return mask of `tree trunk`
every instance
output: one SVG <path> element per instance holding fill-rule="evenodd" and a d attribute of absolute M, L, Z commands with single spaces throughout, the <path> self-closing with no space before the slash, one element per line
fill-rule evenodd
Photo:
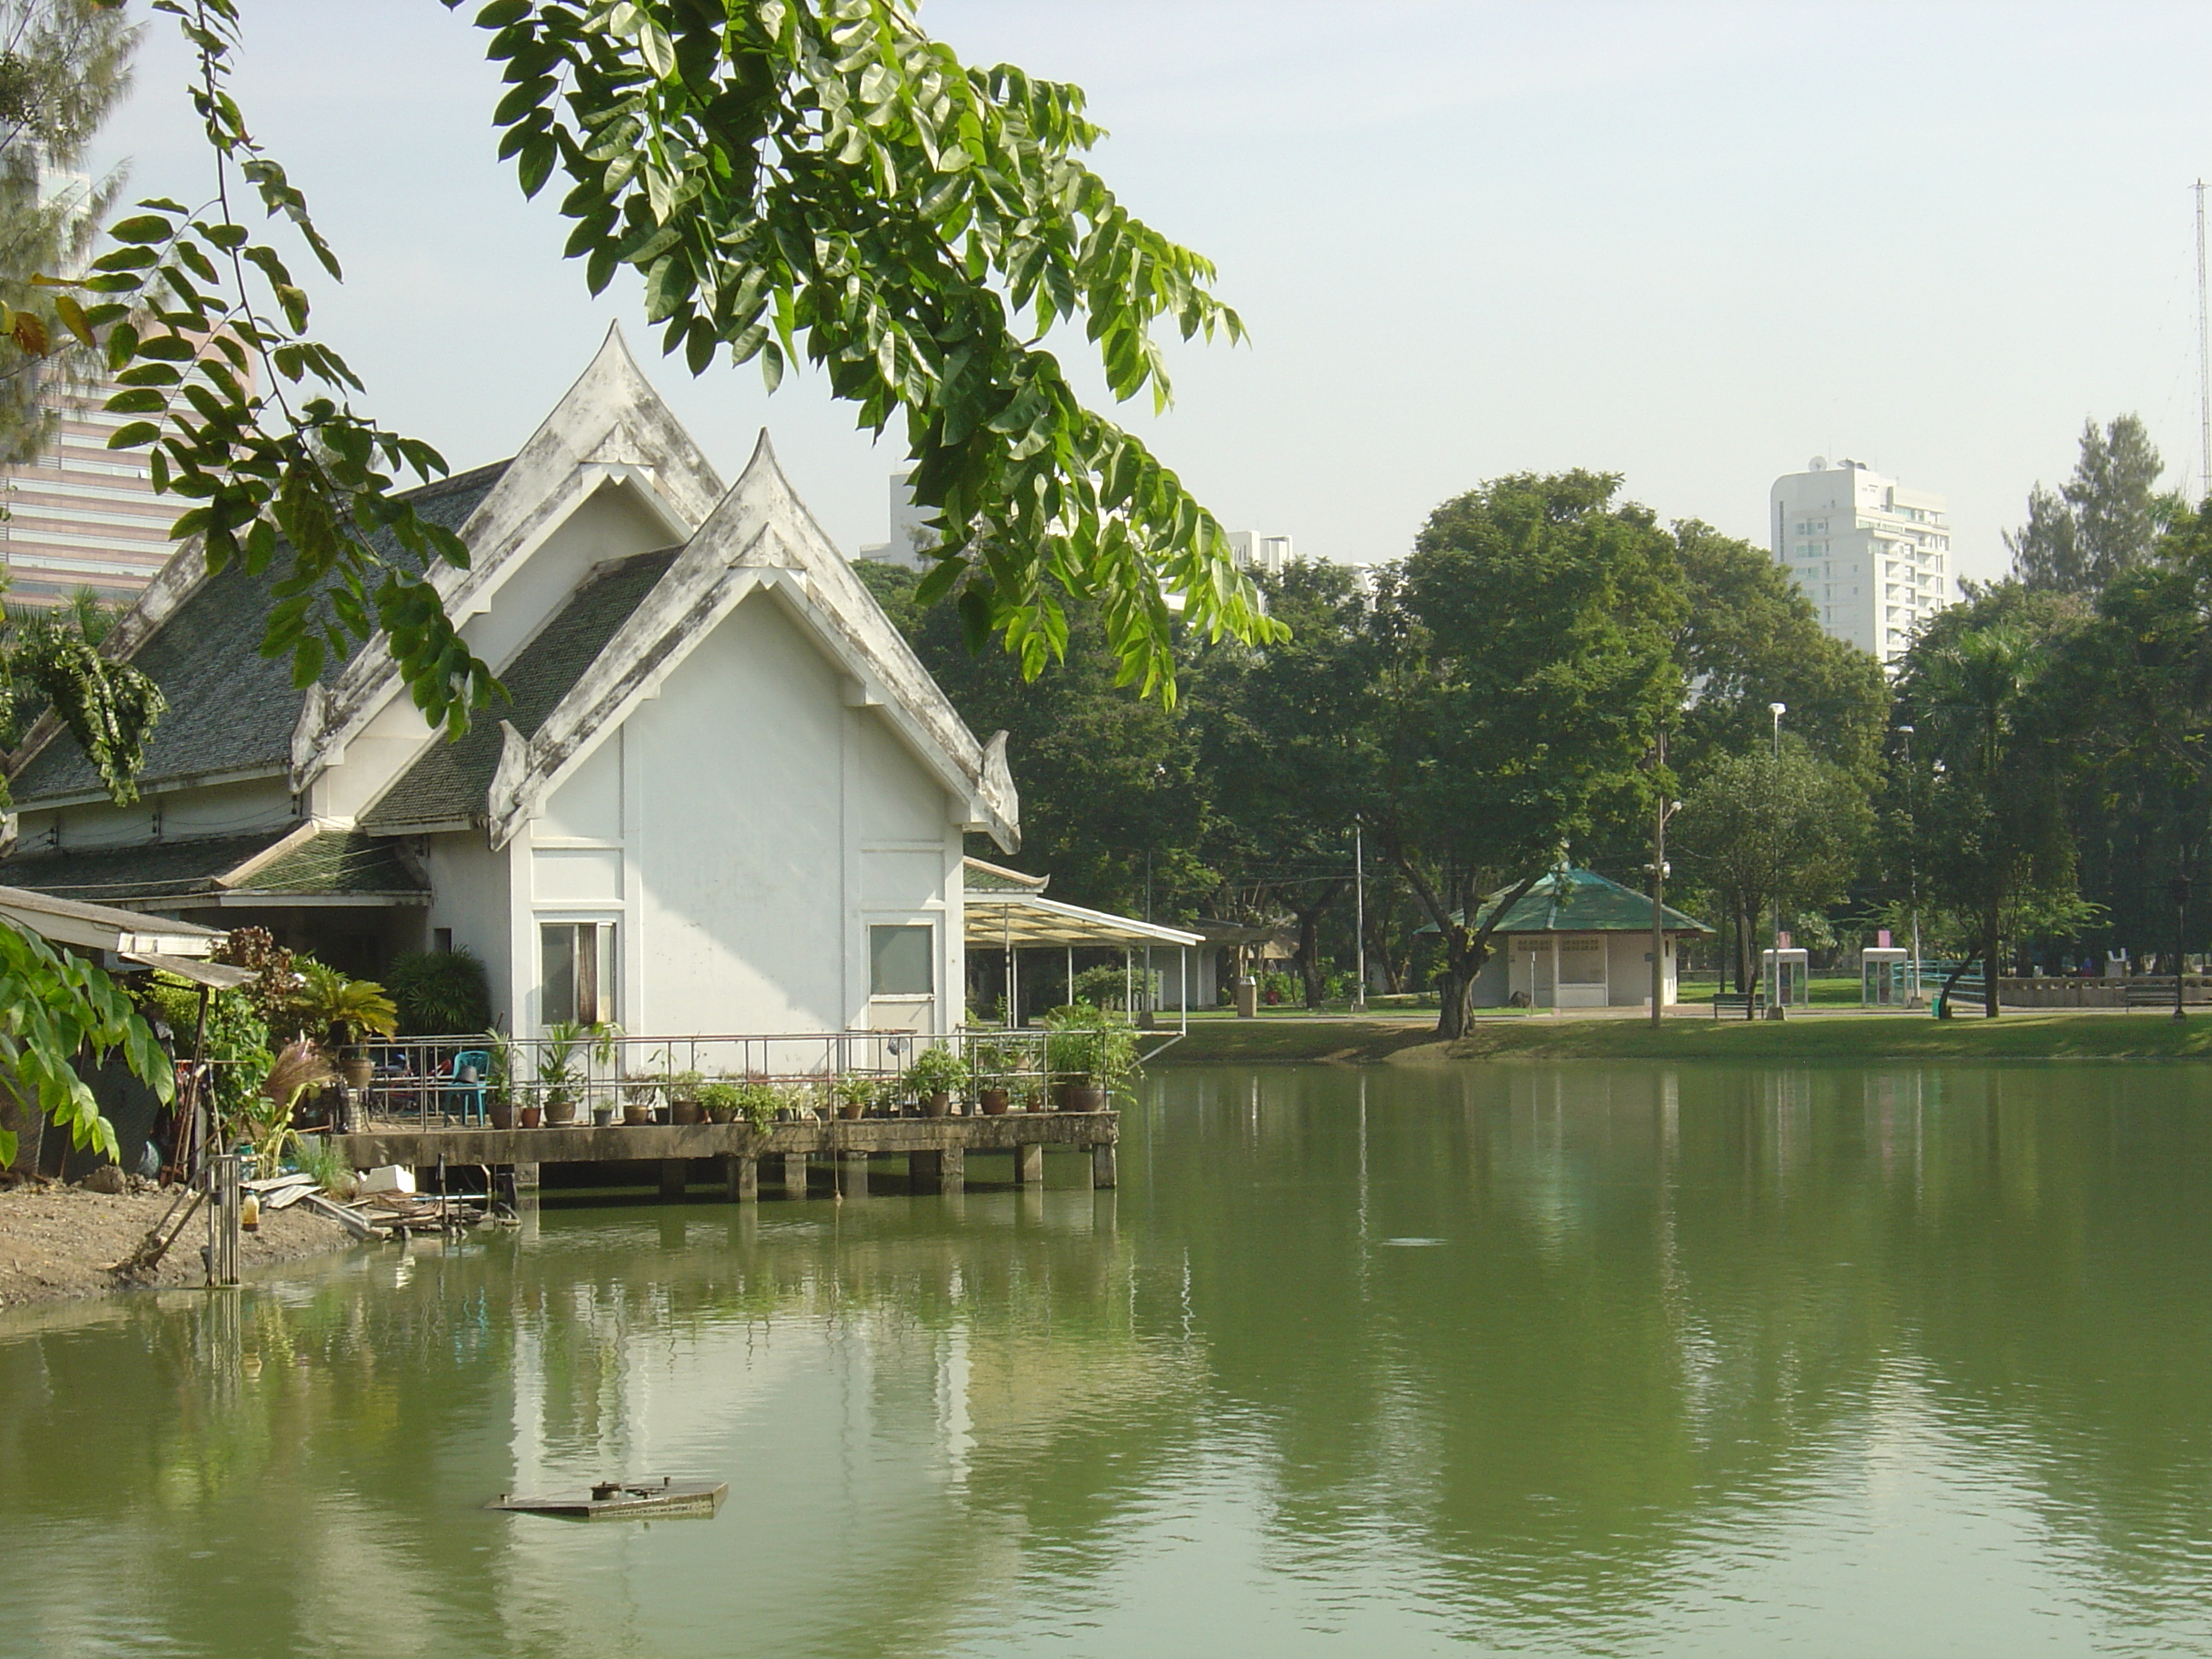
<path fill-rule="evenodd" d="M 1306 1008 L 1317 1009 L 1322 1002 L 1326 986 L 1318 952 L 1318 928 L 1321 919 L 1346 884 L 1340 880 L 1326 884 L 1311 907 L 1293 909 L 1298 939 L 1293 958 L 1300 970 Z"/>
<path fill-rule="evenodd" d="M 1984 1018 L 1996 1018 L 2000 1016 L 1999 975 L 2001 972 L 1999 914 L 1993 906 L 1987 915 L 1985 924 L 1985 945 L 1984 952 Z"/>
<path fill-rule="evenodd" d="M 46 1118 L 35 1107 L 26 1107 L 11 1089 L 0 1085 L 0 1129 L 12 1130 L 18 1136 L 15 1158 L 6 1166 L 6 1173 L 18 1181 L 35 1177 L 40 1172 Z"/>
<path fill-rule="evenodd" d="M 1447 1041 L 1455 1041 L 1464 1036 L 1468 1021 L 1473 983 L 1482 965 L 1485 954 L 1451 952 L 1440 983 L 1440 1010 L 1436 1035 Z"/>

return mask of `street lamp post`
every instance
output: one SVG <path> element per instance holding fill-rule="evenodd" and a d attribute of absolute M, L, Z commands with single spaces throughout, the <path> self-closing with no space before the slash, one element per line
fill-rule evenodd
<path fill-rule="evenodd" d="M 1898 728 L 1905 741 L 1905 757 L 1907 773 L 1908 878 L 1911 915 L 1911 958 L 1909 998 L 1917 1000 L 1921 995 L 1920 964 L 1921 951 L 1917 886 L 1917 816 L 1915 809 L 1917 779 L 1912 769 L 1911 740 L 1915 732 L 1914 725 L 1904 724 Z"/>
<path fill-rule="evenodd" d="M 1770 874 L 1772 894 L 1772 992 L 1770 1000 L 1770 1010 L 1781 1006 L 1783 988 L 1781 953 L 1781 897 L 1779 878 L 1779 726 L 1782 716 L 1788 712 L 1786 704 L 1778 701 L 1768 704 L 1772 720 L 1774 773 L 1771 783 L 1770 804 L 1773 817 Z"/>
<path fill-rule="evenodd" d="M 2186 909 L 2191 895 L 2192 884 L 2189 876 L 2184 874 L 2175 876 L 2169 883 L 2168 892 L 2175 908 L 2176 927 L 2174 957 L 2175 995 L 2172 1018 L 2177 1021 L 2185 1020 L 2184 995 L 2185 969 L 2183 949 L 2185 934 Z"/>

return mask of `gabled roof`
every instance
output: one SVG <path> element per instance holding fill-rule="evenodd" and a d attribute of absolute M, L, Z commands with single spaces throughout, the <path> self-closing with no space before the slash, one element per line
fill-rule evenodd
<path fill-rule="evenodd" d="M 490 607 L 507 578 L 527 563 L 530 553 L 599 490 L 623 488 L 662 526 L 671 546 L 690 537 L 725 492 L 720 476 L 638 368 L 617 326 L 611 326 L 592 361 L 505 469 L 466 529 L 471 560 L 465 570 L 441 565 L 429 576 L 457 626 Z M 402 691 L 397 668 L 380 635 L 302 713 L 292 744 L 294 789 L 301 790 Z"/>
<path fill-rule="evenodd" d="M 1650 933 L 1652 923 L 1651 898 L 1587 869 L 1564 867 L 1539 881 L 1492 930 L 1495 934 L 1609 932 Z M 1662 906 L 1665 932 L 1710 933 L 1712 928 L 1681 912 Z M 1477 913 L 1477 926 L 1488 920 L 1493 908 L 1512 895 L 1513 888 L 1504 888 L 1489 896 Z"/>
<path fill-rule="evenodd" d="M 526 737 L 534 734 L 674 562 L 678 553 L 668 549 L 599 567 L 571 595 L 562 609 L 526 644 L 502 678 L 511 701 L 498 709 L 507 725 Z M 361 820 L 362 828 L 375 834 L 398 835 L 483 824 L 489 789 L 502 750 L 501 722 L 481 717 L 458 742 L 434 742 Z"/>
<path fill-rule="evenodd" d="M 293 733 L 307 695 L 292 684 L 290 659 L 264 658 L 259 649 L 273 599 L 274 566 L 255 576 L 236 563 L 209 576 L 197 539 L 178 553 L 124 618 L 103 648 L 110 657 L 126 657 L 154 678 L 170 706 L 150 736 L 139 782 L 143 790 L 185 781 L 281 772 L 289 767 Z M 33 751 L 11 781 L 17 808 L 106 798 L 106 791 L 88 761 L 52 721 L 41 721 Z M 457 531 L 498 484 L 507 464 L 500 462 L 404 494 L 422 516 Z"/>
<path fill-rule="evenodd" d="M 502 720 L 503 747 L 489 792 L 489 831 L 495 847 L 511 841 L 544 799 L 749 595 L 764 587 L 778 593 L 850 682 L 847 696 L 856 706 L 876 707 L 945 787 L 963 802 L 969 827 L 986 830 L 1008 852 L 1018 846 L 1018 798 L 1006 764 L 1003 732 L 981 744 L 784 479 L 764 431 L 745 470 L 572 689 L 532 733 Z"/>

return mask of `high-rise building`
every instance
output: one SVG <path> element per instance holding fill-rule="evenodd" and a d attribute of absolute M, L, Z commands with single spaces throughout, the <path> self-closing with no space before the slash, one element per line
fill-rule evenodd
<path fill-rule="evenodd" d="M 1813 604 L 1827 634 L 1874 653 L 1887 667 L 1900 657 L 1922 623 L 1954 601 L 1947 501 L 1941 496 L 1911 489 L 1854 460 L 1843 459 L 1832 465 L 1816 456 L 1807 471 L 1784 475 L 1771 485 L 1770 524 L 1772 551 Z"/>

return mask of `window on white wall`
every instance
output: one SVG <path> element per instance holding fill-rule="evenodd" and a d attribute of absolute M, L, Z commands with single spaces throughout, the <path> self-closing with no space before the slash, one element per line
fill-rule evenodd
<path fill-rule="evenodd" d="M 880 925 L 871 927 L 872 994 L 879 997 L 933 995 L 933 930 L 929 925 Z"/>
<path fill-rule="evenodd" d="M 615 933 L 613 922 L 585 922 L 541 923 L 541 1021 L 547 1025 L 570 1020 L 585 1025 L 617 1021 Z"/>

